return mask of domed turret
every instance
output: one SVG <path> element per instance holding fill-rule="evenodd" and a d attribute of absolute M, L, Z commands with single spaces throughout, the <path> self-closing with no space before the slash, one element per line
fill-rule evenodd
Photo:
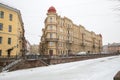
<path fill-rule="evenodd" d="M 52 6 L 48 9 L 48 13 L 56 13 L 56 9 Z"/>

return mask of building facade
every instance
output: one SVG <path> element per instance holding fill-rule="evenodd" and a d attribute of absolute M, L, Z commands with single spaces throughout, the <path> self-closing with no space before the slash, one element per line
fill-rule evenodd
<path fill-rule="evenodd" d="M 104 45 L 103 48 L 103 49 L 102 53 L 109 54 L 108 49 L 108 45 Z"/>
<path fill-rule="evenodd" d="M 44 23 L 45 23 L 45 27 L 46 28 L 42 29 L 43 34 L 41 38 L 40 47 L 39 45 L 40 49 L 40 51 L 39 49 L 41 56 L 42 54 L 45 55 L 68 55 L 75 54 L 81 52 L 93 53 L 97 53 L 101 52 L 102 48 L 102 35 L 100 34 L 96 34 L 93 32 L 86 30 L 84 26 L 74 24 L 69 18 L 65 17 L 63 17 L 63 18 L 56 13 L 56 9 L 53 7 L 51 7 L 48 9 L 47 16 Z"/>
<path fill-rule="evenodd" d="M 30 46 L 32 47 L 31 48 L 30 53 L 36 55 L 34 54 L 38 55 L 39 53 L 39 45 L 35 44 Z"/>
<path fill-rule="evenodd" d="M 120 43 L 111 43 L 113 44 L 108 44 L 108 52 L 111 53 L 120 53 Z"/>
<path fill-rule="evenodd" d="M 26 52 L 26 53 L 30 53 L 31 49 L 31 45 L 29 41 L 27 39 L 26 41 L 26 50 L 25 48 Z"/>
<path fill-rule="evenodd" d="M 0 4 L 0 57 L 9 57 L 16 56 L 20 56 L 24 54 L 23 51 L 24 53 L 24 43 L 25 39 L 24 34 L 24 29 L 23 22 L 22 20 L 20 11 L 16 9 L 9 6 L 5 5 L 1 3 Z"/>

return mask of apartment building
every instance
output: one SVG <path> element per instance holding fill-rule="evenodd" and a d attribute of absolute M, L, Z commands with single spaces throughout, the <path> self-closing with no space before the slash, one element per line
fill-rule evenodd
<path fill-rule="evenodd" d="M 24 43 L 25 39 L 24 34 L 24 29 L 23 22 L 21 16 L 21 14 L 19 10 L 4 4 L 0 3 L 0 57 L 9 57 L 18 56 L 22 56 L 24 53 L 23 54 L 24 50 Z"/>
<path fill-rule="evenodd" d="M 108 47 L 108 52 L 111 53 L 120 53 L 120 43 L 112 43 L 107 45 Z"/>
<path fill-rule="evenodd" d="M 42 29 L 43 34 L 42 35 L 40 44 L 39 49 L 41 55 L 48 55 L 52 56 L 59 55 L 69 55 L 76 54 L 80 52 L 94 53 L 100 53 L 102 49 L 102 35 L 100 34 L 95 34 L 94 32 L 86 30 L 84 26 L 80 25 L 77 25 L 73 23 L 70 19 L 66 17 L 62 17 L 58 15 L 56 9 L 52 6 L 48 9 L 47 14 L 47 16 L 44 23 L 45 23 L 45 28 Z"/>

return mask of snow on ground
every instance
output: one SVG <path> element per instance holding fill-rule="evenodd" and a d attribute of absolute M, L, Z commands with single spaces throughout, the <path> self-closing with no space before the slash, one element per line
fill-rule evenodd
<path fill-rule="evenodd" d="M 6 72 L 0 73 L 0 80 L 113 80 L 113 78 L 115 75 L 120 69 L 120 56 L 113 56 L 111 57 L 101 58 L 97 59 L 93 59 L 82 61 L 73 62 L 61 64 L 48 66 L 46 67 L 40 67 L 28 69 L 21 70 L 10 72 Z"/>

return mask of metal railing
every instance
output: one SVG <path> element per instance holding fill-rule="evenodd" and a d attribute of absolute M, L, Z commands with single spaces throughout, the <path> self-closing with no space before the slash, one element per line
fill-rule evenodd
<path fill-rule="evenodd" d="M 56 58 L 54 59 L 59 58 L 69 58 L 73 57 L 86 56 L 107 56 L 116 55 L 120 54 L 120 53 L 111 53 L 107 54 L 99 53 L 94 54 L 90 53 L 92 54 L 86 53 L 88 54 L 80 55 L 75 54 L 65 55 L 52 55 L 54 56 L 46 55 L 27 55 L 26 54 L 25 59 L 29 59 L 27 60 L 32 59 L 37 59 L 35 60 L 44 59 L 49 59 Z"/>
<path fill-rule="evenodd" d="M 49 41 L 58 41 L 58 38 L 47 38 L 44 40 Z"/>
<path fill-rule="evenodd" d="M 10 68 L 18 63 L 22 61 L 22 59 L 18 59 L 20 60 L 17 60 L 4 67 L 2 70 L 2 72 L 5 71 L 9 70 L 9 68 Z"/>
<path fill-rule="evenodd" d="M 9 57 L 6 55 L 4 56 L 0 56 L 0 59 L 7 58 Z M 17 56 L 11 56 L 8 58 L 15 58 Z"/>
<path fill-rule="evenodd" d="M 11 57 L 5 56 L 0 56 L 0 62 L 12 61 L 17 60 L 21 58 L 21 56 L 9 56 Z"/>

